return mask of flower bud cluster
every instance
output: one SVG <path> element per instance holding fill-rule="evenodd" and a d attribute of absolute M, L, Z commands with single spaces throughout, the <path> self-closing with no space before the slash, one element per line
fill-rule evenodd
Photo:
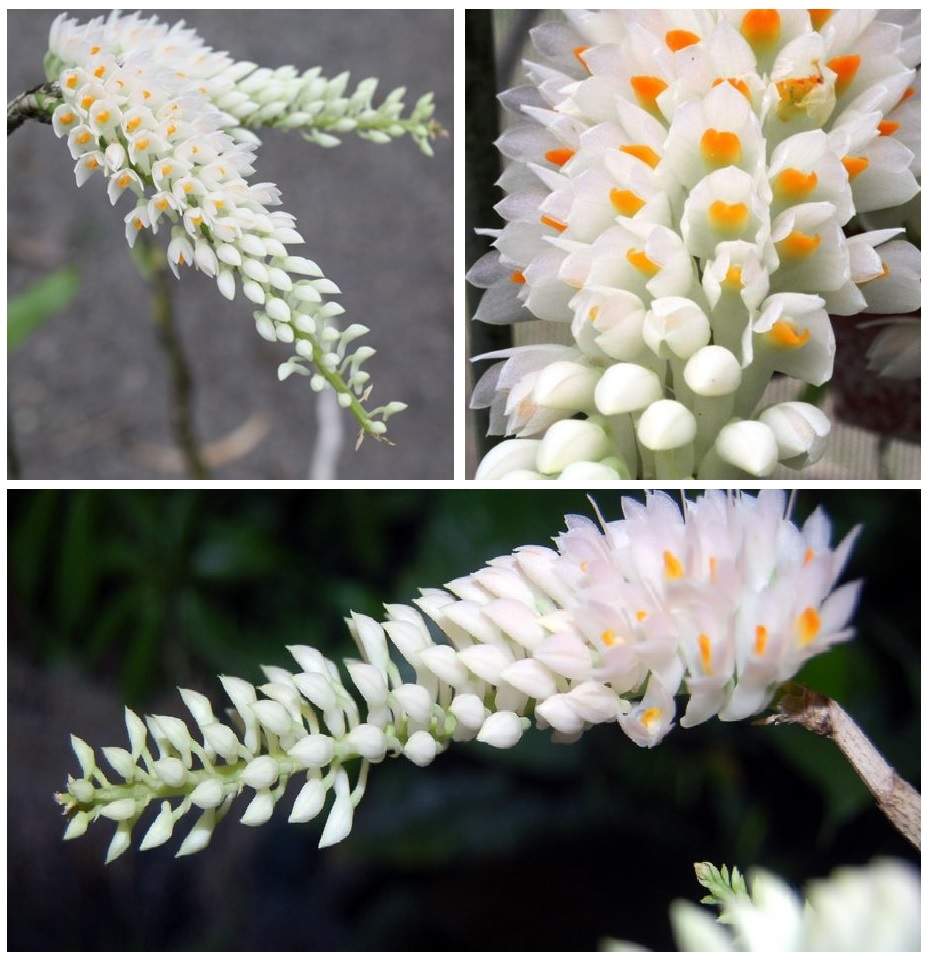
<path fill-rule="evenodd" d="M 240 822 L 254 826 L 268 820 L 292 777 L 303 781 L 289 812 L 291 822 L 304 822 L 320 814 L 330 793 L 334 795 L 320 842 L 325 847 L 350 833 L 354 808 L 364 793 L 368 764 L 399 755 L 425 767 L 453 741 L 475 740 L 503 750 L 516 745 L 533 721 L 560 741 L 573 741 L 592 724 L 615 723 L 638 745 L 653 747 L 671 730 L 676 716 L 675 695 L 688 695 L 681 726 L 694 726 L 712 717 L 741 720 L 765 708 L 777 684 L 791 677 L 807 659 L 852 635 L 848 622 L 858 600 L 858 582 L 834 589 L 857 533 L 855 529 L 833 550 L 828 520 L 819 509 L 799 529 L 787 516 L 783 493 L 727 496 L 714 491 L 684 505 L 684 514 L 665 494 L 649 494 L 645 504 L 623 499 L 624 519 L 599 526 L 581 517 L 570 517 L 554 549 L 530 546 L 492 560 L 481 571 L 422 592 L 413 606 L 388 604 L 383 622 L 355 613 L 346 621 L 361 657 L 344 661 L 345 674 L 319 651 L 307 646 L 288 647 L 300 670 L 263 667 L 267 682 L 257 688 L 240 678 L 220 677 L 233 708 L 233 726 L 218 718 L 206 697 L 187 689 L 180 692 L 198 732 L 176 717 L 126 715 L 130 748 L 106 747 L 101 754 L 123 783 L 110 784 L 92 748 L 76 737 L 72 740 L 82 771 L 57 798 L 69 818 L 66 839 L 78 836 L 99 817 L 118 823 L 108 860 L 128 848 L 134 827 L 151 803 L 160 811 L 140 841 L 143 850 L 167 841 L 182 815 L 195 808 L 198 815 L 178 854 L 200 851 L 242 790 L 252 791 Z M 348 772 L 359 764 L 354 787 Z"/>
<path fill-rule="evenodd" d="M 472 406 L 490 409 L 490 434 L 509 437 L 480 464 L 479 479 L 510 481 L 767 477 L 778 464 L 803 468 L 824 454 L 830 423 L 815 407 L 800 402 L 760 411 L 765 388 L 776 373 L 815 386 L 832 376 L 836 343 L 829 315 L 906 314 L 919 306 L 918 250 L 900 236 L 903 209 L 919 193 L 920 150 L 916 76 L 919 29 L 918 15 L 859 10 L 569 11 L 564 22 L 545 23 L 531 32 L 541 62 L 527 62 L 528 83 L 500 95 L 513 120 L 496 144 L 509 163 L 499 183 L 506 195 L 495 209 L 507 223 L 493 235 L 495 249 L 474 265 L 467 278 L 484 292 L 475 319 L 498 325 L 536 319 L 565 324 L 572 345 L 519 346 L 474 358 L 495 361 L 475 386 Z M 859 233 L 868 214 L 886 225 Z M 895 370 L 884 354 L 875 365 Z"/>
<path fill-rule="evenodd" d="M 341 136 L 350 133 L 380 145 L 408 134 L 425 155 L 433 156 L 430 140 L 437 135 L 438 127 L 432 118 L 434 109 L 432 92 L 425 94 L 418 100 L 409 116 L 403 117 L 405 88 L 395 88 L 377 107 L 372 102 L 379 81 L 374 78 L 363 79 L 352 91 L 347 90 L 350 73 L 344 72 L 331 79 L 324 78 L 319 67 L 312 68 L 301 74 L 292 66 L 272 70 L 264 68 L 256 69 L 237 82 L 232 90 L 221 98 L 220 104 L 249 128 L 268 126 L 300 131 L 305 139 L 324 147 L 339 146 Z"/>
<path fill-rule="evenodd" d="M 312 70 L 300 77 L 291 67 L 268 71 L 207 48 L 199 36 L 181 22 L 169 27 L 156 19 L 115 13 L 82 25 L 61 15 L 52 25 L 45 70 L 58 82 L 63 100 L 51 116 L 56 135 L 67 140 L 78 186 L 99 173 L 105 179 L 111 205 L 127 194 L 134 202 L 124 219 L 127 242 L 132 247 L 141 232 L 169 228 L 168 262 L 176 277 L 189 266 L 214 278 L 222 296 L 232 301 L 239 291 L 254 307 L 253 318 L 261 337 L 291 345 L 295 354 L 278 368 L 280 380 L 296 373 L 307 376 L 312 390 L 335 389 L 340 405 L 351 410 L 365 434 L 384 435 L 387 418 L 405 407 L 396 402 L 368 411 L 364 406 L 372 388 L 363 365 L 376 351 L 356 343 L 369 329 L 359 323 L 342 328 L 337 321 L 345 310 L 331 298 L 341 292 L 313 260 L 291 254 L 288 245 L 304 243 L 291 214 L 268 209 L 281 203 L 275 184 L 250 182 L 260 139 L 247 128 L 268 125 L 301 127 L 307 137 L 326 143 L 331 129 L 354 130 L 377 142 L 397 134 L 398 124 L 421 141 L 431 107 L 424 97 L 410 122 L 398 119 L 403 108 L 398 90 L 377 111 L 370 105 L 375 82 L 365 80 L 351 97 L 343 98 L 347 75 L 328 81 Z"/>

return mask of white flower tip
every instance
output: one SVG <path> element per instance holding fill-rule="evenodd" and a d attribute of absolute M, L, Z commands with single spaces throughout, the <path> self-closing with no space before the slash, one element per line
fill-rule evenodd
<path fill-rule="evenodd" d="M 536 466 L 537 451 L 541 441 L 536 439 L 525 439 L 519 438 L 505 440 L 497 444 L 484 456 L 475 473 L 475 481 L 486 482 L 498 481 L 507 474 L 516 470 L 532 469 Z"/>
<path fill-rule="evenodd" d="M 715 443 L 715 450 L 724 461 L 753 476 L 762 478 L 771 475 L 778 461 L 778 449 L 774 433 L 767 424 L 758 421 L 736 420 L 724 426 L 719 433 Z"/>
<path fill-rule="evenodd" d="M 599 380 L 594 392 L 594 402 L 600 413 L 609 416 L 641 410 L 663 397 L 663 388 L 659 378 L 654 371 L 635 363 L 618 363 L 607 368 Z"/>
<path fill-rule="evenodd" d="M 476 737 L 478 741 L 500 749 L 507 749 L 513 747 L 520 739 L 524 728 L 522 720 L 514 711 L 499 711 L 490 715 L 484 722 Z"/>
<path fill-rule="evenodd" d="M 675 400 L 663 399 L 654 402 L 645 410 L 637 425 L 637 437 L 643 445 L 654 452 L 658 452 L 676 449 L 692 442 L 696 434 L 697 426 L 695 417 L 687 407 Z"/>
<path fill-rule="evenodd" d="M 818 461 L 825 451 L 831 429 L 831 421 L 818 407 L 803 402 L 791 401 L 774 405 L 761 413 L 758 419 L 770 428 L 775 438 L 778 450 L 778 459 L 792 466 L 803 466 Z"/>
<path fill-rule="evenodd" d="M 598 461 L 609 454 L 609 444 L 607 435 L 599 424 L 590 420 L 561 420 L 551 425 L 544 435 L 537 452 L 536 469 L 544 474 L 557 474 L 576 461 Z"/>
<path fill-rule="evenodd" d="M 721 346 L 711 345 L 701 348 L 689 358 L 684 369 L 684 378 L 689 388 L 701 397 L 716 397 L 730 395 L 736 391 L 741 381 L 741 370 L 739 362 L 731 351 Z"/>

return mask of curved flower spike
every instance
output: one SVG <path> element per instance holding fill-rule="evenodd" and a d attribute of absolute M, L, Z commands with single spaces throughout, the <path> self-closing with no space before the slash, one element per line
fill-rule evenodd
<path fill-rule="evenodd" d="M 197 33 L 180 22 L 170 27 L 153 17 L 115 13 L 81 24 L 62 15 L 52 24 L 45 64 L 48 77 L 58 82 L 62 100 L 51 115 L 54 133 L 66 139 L 74 160 L 78 187 L 99 173 L 105 180 L 112 205 L 129 193 L 135 205 L 125 216 L 126 240 L 132 248 L 140 232 L 167 225 L 169 265 L 177 278 L 183 268 L 194 268 L 215 279 L 220 295 L 231 301 L 239 293 L 254 306 L 253 317 L 260 337 L 292 346 L 293 355 L 278 367 L 279 380 L 295 374 L 306 376 L 311 390 L 334 389 L 340 406 L 352 412 L 364 435 L 384 436 L 388 418 L 406 407 L 398 401 L 367 409 L 372 386 L 363 365 L 376 351 L 357 342 L 369 329 L 357 323 L 343 329 L 338 320 L 345 310 L 331 298 L 341 292 L 313 260 L 291 253 L 289 246 L 304 243 L 291 214 L 269 210 L 282 202 L 275 184 L 251 182 L 260 139 L 251 130 L 269 126 L 301 130 L 306 138 L 328 147 L 339 143 L 338 134 L 352 132 L 379 144 L 409 133 L 423 152 L 430 154 L 429 140 L 436 135 L 431 94 L 420 98 L 409 117 L 403 118 L 403 88 L 393 91 L 378 108 L 372 105 L 377 80 L 364 80 L 347 96 L 348 73 L 327 81 L 316 68 L 299 75 L 292 66 L 269 71 L 207 47 Z"/>
<path fill-rule="evenodd" d="M 268 682 L 257 688 L 239 678 L 221 676 L 236 730 L 220 722 L 207 698 L 191 690 L 180 690 L 194 726 L 170 716 L 149 716 L 145 724 L 130 710 L 125 711 L 130 750 L 109 746 L 100 752 L 120 780 L 111 784 L 89 744 L 71 737 L 81 771 L 56 798 L 69 820 L 64 839 L 76 838 L 101 817 L 117 824 L 108 861 L 128 850 L 134 830 L 150 805 L 157 811 L 141 837 L 141 850 L 167 842 L 190 811 L 194 819 L 176 855 L 200 851 L 243 790 L 251 797 L 239 820 L 249 827 L 267 822 L 294 779 L 302 783 L 290 808 L 289 822 L 306 822 L 321 814 L 331 793 L 333 798 L 319 845 L 334 844 L 348 836 L 371 764 L 402 755 L 416 766 L 427 766 L 454 741 L 475 740 L 501 750 L 515 746 L 532 723 L 552 729 L 557 742 L 576 740 L 592 724 L 615 723 L 637 745 L 654 748 L 675 727 L 677 696 L 687 700 L 680 724 L 686 728 L 713 718 L 741 720 L 765 708 L 778 684 L 792 677 L 809 658 L 853 635 L 849 624 L 859 596 L 858 582 L 835 588 L 859 530 L 855 529 L 832 550 L 830 524 L 819 508 L 799 529 L 786 515 L 784 493 L 734 494 L 711 492 L 680 508 L 663 493 L 648 494 L 645 503 L 623 499 L 624 518 L 598 527 L 586 518 L 569 516 L 554 549 L 528 546 L 492 560 L 480 571 L 422 592 L 412 606 L 388 604 L 383 623 L 354 612 L 347 622 L 361 658 L 344 661 L 347 680 L 337 665 L 311 646 L 288 647 L 297 668 L 261 667 Z M 405 682 L 398 667 L 403 659 L 413 671 L 413 682 Z"/>

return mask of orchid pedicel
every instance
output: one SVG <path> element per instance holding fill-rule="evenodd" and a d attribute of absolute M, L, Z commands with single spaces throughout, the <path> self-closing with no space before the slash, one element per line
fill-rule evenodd
<path fill-rule="evenodd" d="M 331 148 L 349 133 L 380 144 L 408 134 L 425 154 L 431 154 L 430 140 L 436 133 L 431 94 L 420 97 L 410 115 L 403 117 L 403 87 L 393 91 L 377 106 L 372 102 L 378 81 L 369 78 L 350 89 L 348 73 L 327 80 L 318 67 L 301 73 L 289 65 L 272 71 L 213 50 L 181 20 L 170 27 L 153 16 L 112 14 L 83 24 L 62 14 L 52 24 L 44 69 L 60 92 L 60 102 L 47 101 L 55 134 L 65 140 L 74 160 L 76 185 L 102 178 L 112 205 L 127 195 L 133 205 L 123 217 L 127 242 L 131 248 L 142 231 L 168 233 L 167 260 L 177 278 L 183 269 L 194 268 L 215 279 L 220 295 L 231 301 L 240 293 L 254 308 L 253 317 L 260 337 L 289 345 L 294 354 L 277 369 L 280 380 L 296 373 L 306 376 L 312 390 L 334 389 L 340 406 L 349 409 L 366 435 L 384 436 L 388 418 L 406 407 L 398 401 L 367 409 L 371 383 L 364 365 L 375 350 L 357 342 L 369 331 L 362 324 L 339 325 L 344 309 L 332 298 L 341 292 L 313 260 L 291 253 L 290 247 L 304 242 L 290 213 L 268 209 L 281 203 L 276 185 L 254 181 L 256 153 L 262 142 L 254 131 L 270 126 L 299 131 L 306 140 Z"/>
<path fill-rule="evenodd" d="M 233 709 L 218 712 L 200 692 L 179 691 L 192 721 L 159 714 L 142 719 L 127 707 L 128 748 L 111 746 L 99 752 L 118 777 L 111 782 L 96 751 L 77 736 L 71 738 L 81 771 L 56 798 L 68 819 L 65 839 L 80 837 L 100 817 L 117 825 L 106 859 L 125 853 L 138 827 L 139 847 L 147 850 L 183 833 L 178 856 L 201 851 L 243 790 L 249 798 L 239 820 L 252 827 L 268 821 L 294 777 L 301 785 L 289 803 L 291 822 L 306 822 L 320 815 L 332 796 L 319 844 L 326 847 L 347 837 L 372 763 L 403 755 L 416 766 L 427 766 L 454 741 L 476 740 L 504 750 L 517 744 L 531 724 L 552 729 L 554 742 L 574 742 L 591 724 L 614 723 L 638 746 L 656 747 L 677 723 L 688 728 L 712 719 L 742 720 L 766 708 L 779 684 L 794 676 L 807 660 L 853 634 L 850 622 L 859 594 L 859 582 L 837 586 L 859 528 L 832 548 L 830 522 L 819 508 L 799 527 L 788 517 L 784 492 L 726 494 L 715 490 L 679 506 L 664 493 L 647 494 L 646 502 L 622 499 L 623 519 L 605 523 L 570 515 L 553 548 L 527 545 L 437 589 L 423 589 L 412 604 L 387 604 L 382 622 L 355 612 L 346 621 L 360 654 L 338 666 L 310 645 L 287 648 L 298 667 L 262 666 L 266 681 L 258 686 L 228 675 L 220 678 Z M 190 812 L 193 823 L 179 823 Z"/>
<path fill-rule="evenodd" d="M 831 424 L 815 405 L 795 399 L 761 409 L 764 391 L 775 373 L 818 387 L 832 377 L 836 343 L 830 315 L 881 314 L 888 325 L 870 358 L 871 368 L 899 377 L 917 372 L 918 326 L 906 315 L 919 308 L 919 250 L 902 237 L 920 188 L 919 11 L 801 10 L 566 11 L 565 20 L 544 23 L 530 32 L 539 59 L 525 62 L 528 81 L 499 97 L 512 119 L 496 144 L 508 162 L 501 178 L 503 229 L 487 230 L 495 249 L 474 264 L 468 280 L 485 290 L 475 319 L 496 325 L 539 319 L 565 325 L 572 343 L 521 345 L 474 358 L 494 361 L 475 386 L 472 407 L 490 409 L 490 434 L 508 436 L 482 460 L 476 479 L 510 482 L 550 481 L 576 466 L 571 479 L 767 477 L 781 464 L 802 469 L 824 455 Z"/>

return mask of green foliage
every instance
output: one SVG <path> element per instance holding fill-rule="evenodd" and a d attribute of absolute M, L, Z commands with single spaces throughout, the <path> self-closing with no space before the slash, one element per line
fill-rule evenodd
<path fill-rule="evenodd" d="M 40 326 L 57 313 L 65 309 L 72 301 L 76 295 L 80 285 L 78 273 L 73 267 L 66 267 L 51 273 L 8 302 L 8 350 L 12 351 L 18 347 Z"/>
<path fill-rule="evenodd" d="M 710 893 L 701 899 L 701 903 L 720 907 L 724 911 L 735 898 L 749 898 L 749 894 L 744 878 L 738 869 L 734 867 L 729 871 L 725 864 L 719 869 L 709 862 L 694 863 L 695 874 L 698 881 Z"/>

